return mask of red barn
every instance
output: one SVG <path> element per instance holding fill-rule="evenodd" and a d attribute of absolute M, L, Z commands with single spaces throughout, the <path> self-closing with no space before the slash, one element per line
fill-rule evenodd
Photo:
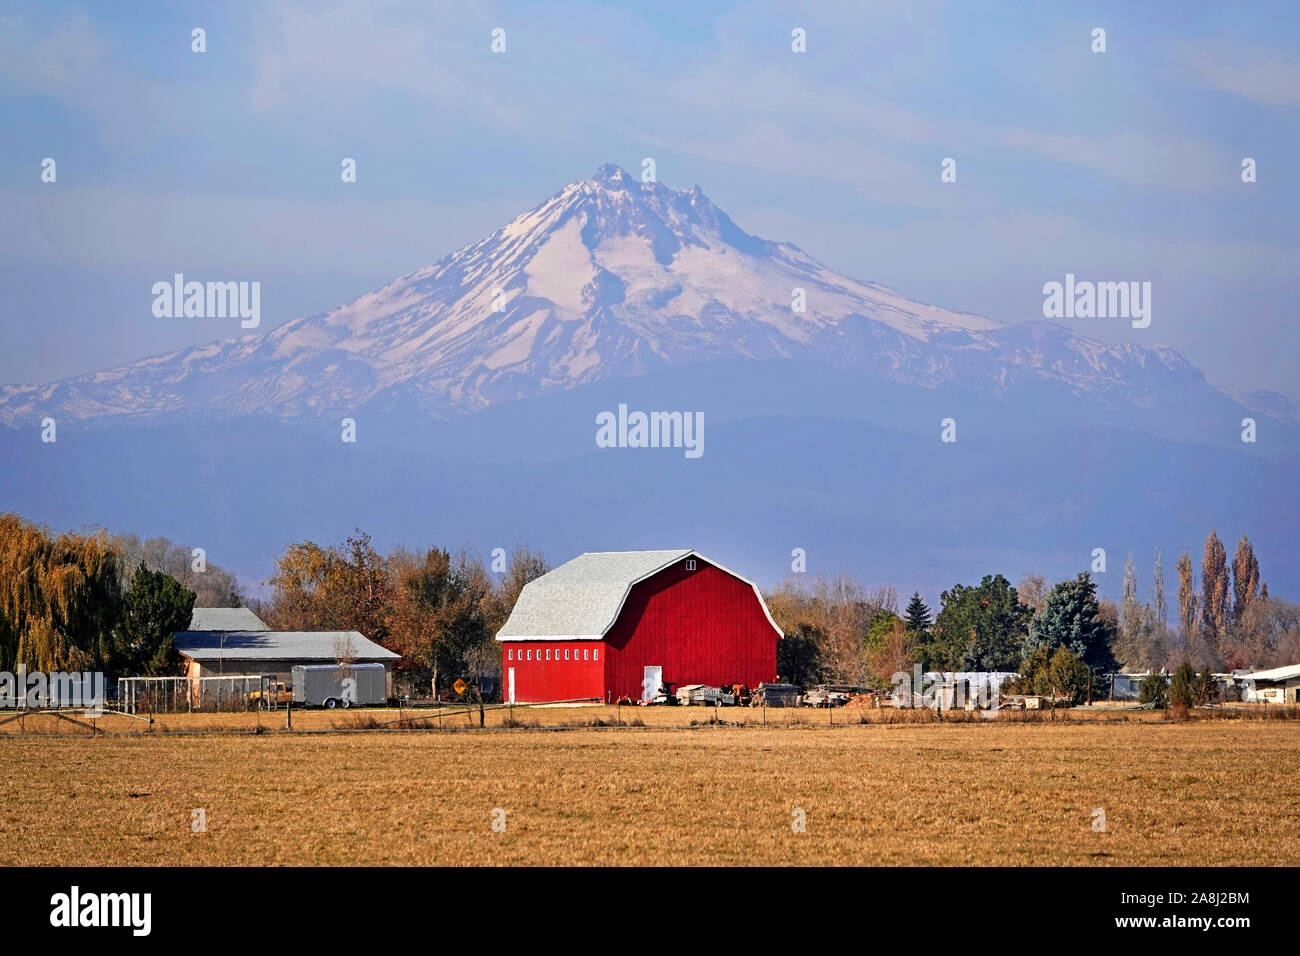
<path fill-rule="evenodd" d="M 595 698 L 608 702 L 627 696 L 636 701 L 651 696 L 660 689 L 696 683 L 717 686 L 739 682 L 752 686 L 777 680 L 777 640 L 782 637 L 755 584 L 695 552 L 691 550 L 585 553 L 527 584 L 496 639 L 502 643 L 505 699 L 517 703 Z"/>

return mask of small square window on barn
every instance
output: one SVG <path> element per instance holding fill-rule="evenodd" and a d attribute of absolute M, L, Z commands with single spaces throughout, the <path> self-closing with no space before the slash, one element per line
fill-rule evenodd
<path fill-rule="evenodd" d="M 695 559 L 688 559 L 686 563 L 686 570 L 690 571 L 694 571 L 696 568 L 696 563 Z"/>

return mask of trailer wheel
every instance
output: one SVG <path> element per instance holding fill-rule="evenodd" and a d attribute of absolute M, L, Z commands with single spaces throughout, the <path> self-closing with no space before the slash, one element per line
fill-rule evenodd
<path fill-rule="evenodd" d="M 351 702 L 348 698 L 344 698 L 341 703 L 342 709 L 349 709 L 351 706 Z"/>
<path fill-rule="evenodd" d="M 323 705 L 326 709 L 334 709 L 337 705 L 337 701 L 333 698 L 328 698 L 324 700 Z"/>

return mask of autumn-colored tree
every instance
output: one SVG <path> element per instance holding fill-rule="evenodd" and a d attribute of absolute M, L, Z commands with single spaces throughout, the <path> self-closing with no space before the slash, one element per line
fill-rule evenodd
<path fill-rule="evenodd" d="M 347 603 L 347 610 L 339 629 L 360 631 L 365 637 L 384 645 L 388 639 L 387 625 L 389 598 L 389 579 L 384 560 L 373 547 L 370 535 L 356 528 L 355 533 L 347 538 L 343 552 L 344 564 L 343 569 Z"/>
<path fill-rule="evenodd" d="M 403 655 L 402 669 L 415 681 L 427 683 L 435 697 L 443 686 L 461 676 L 482 679 L 499 666 L 499 655 L 481 651 L 493 638 L 494 597 L 489 576 L 476 556 L 464 551 L 454 555 L 440 548 L 432 548 L 419 555 L 403 554 L 390 557 L 391 599 L 388 614 L 389 647 Z"/>
<path fill-rule="evenodd" d="M 12 514 L 0 515 L 0 669 L 12 671 L 21 666 L 31 670 L 114 670 L 114 634 L 122 615 L 122 576 L 120 555 L 104 534 L 56 534 Z"/>
<path fill-rule="evenodd" d="M 1046 579 L 1042 574 L 1026 573 L 1022 578 L 1016 588 L 1020 601 L 1036 613 L 1041 613 L 1045 605 L 1047 594 L 1049 590 Z"/>
<path fill-rule="evenodd" d="M 341 558 L 331 549 L 322 547 L 311 541 L 291 543 L 276 563 L 276 571 L 269 580 L 273 593 L 266 615 L 267 623 L 277 630 L 338 630 L 345 611 L 347 597 Z"/>
<path fill-rule="evenodd" d="M 1244 534 L 1237 544 L 1232 565 L 1234 600 L 1232 611 L 1233 623 L 1240 623 L 1251 605 L 1259 596 L 1260 571 L 1253 547 Z"/>
<path fill-rule="evenodd" d="M 785 653 L 787 670 L 815 679 L 848 684 L 865 684 L 870 674 L 869 657 L 898 619 L 896 589 L 891 586 L 868 589 L 850 575 L 841 574 L 833 577 L 819 576 L 809 586 L 796 577 L 789 578 L 767 596 L 769 610 L 788 640 L 797 634 L 796 643 L 782 651 L 778 644 L 778 655 Z M 796 644 L 803 648 L 809 640 L 815 643 L 810 654 L 795 653 Z"/>
<path fill-rule="evenodd" d="M 893 681 L 894 675 L 898 673 L 911 674 L 913 666 L 917 661 L 918 644 L 923 632 L 914 630 L 908 627 L 902 619 L 894 618 L 882 639 L 869 653 L 869 666 L 872 675 L 881 686 L 889 686 Z"/>
<path fill-rule="evenodd" d="M 1202 567 L 1202 586 L 1203 604 L 1202 621 L 1210 647 L 1216 657 L 1220 654 L 1230 611 L 1229 584 L 1225 548 L 1213 529 L 1206 538 Z"/>
<path fill-rule="evenodd" d="M 358 530 L 339 548 L 327 548 L 310 541 L 291 543 L 276 563 L 276 572 L 269 581 L 274 590 L 265 618 L 273 628 L 285 630 L 357 630 L 369 639 L 386 645 L 389 613 L 389 576 L 384 560 L 374 549 L 369 535 Z"/>
<path fill-rule="evenodd" d="M 549 571 L 550 567 L 542 553 L 525 547 L 519 547 L 511 554 L 507 568 L 501 579 L 498 591 L 498 606 L 493 624 L 496 631 L 505 623 L 518 600 L 520 594 L 526 585 Z"/>
<path fill-rule="evenodd" d="M 1185 551 L 1179 556 L 1176 567 L 1179 580 L 1178 595 L 1178 608 L 1181 642 L 1184 653 L 1190 650 L 1199 629 L 1199 596 L 1194 588 L 1193 566 L 1190 554 Z"/>

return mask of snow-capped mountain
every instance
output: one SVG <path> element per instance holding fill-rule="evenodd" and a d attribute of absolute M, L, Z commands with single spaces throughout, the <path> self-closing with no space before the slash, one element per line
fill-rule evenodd
<path fill-rule="evenodd" d="M 1051 383 L 1109 408 L 1142 407 L 1182 391 L 1213 392 L 1197 369 L 1171 349 L 1103 344 L 1045 321 L 1010 325 L 911 301 L 887 287 L 838 275 L 794 245 L 762 240 L 743 231 L 696 186 L 682 191 L 636 180 L 620 167 L 605 165 L 590 178 L 571 183 L 490 236 L 333 311 L 288 322 L 268 333 L 249 334 L 49 384 L 0 388 L 0 421 L 10 425 L 35 422 L 45 415 L 77 419 L 150 420 L 173 415 L 268 415 L 287 420 L 348 413 L 364 404 L 404 403 L 438 419 L 552 391 L 683 365 L 732 359 L 801 359 L 929 389 L 951 384 L 993 395 L 1018 386 Z"/>

